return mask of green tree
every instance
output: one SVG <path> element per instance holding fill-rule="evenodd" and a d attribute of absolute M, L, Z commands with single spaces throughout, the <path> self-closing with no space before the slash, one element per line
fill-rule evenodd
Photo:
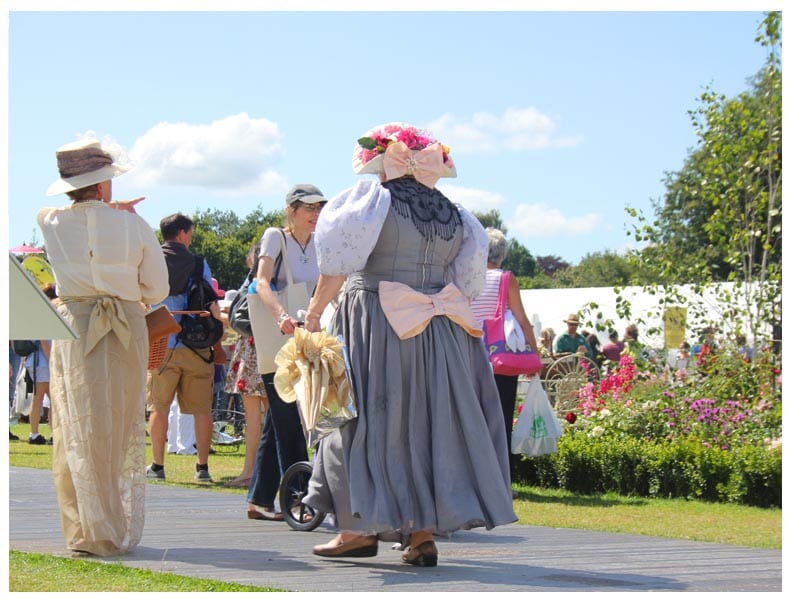
<path fill-rule="evenodd" d="M 223 289 L 236 289 L 242 282 L 248 271 L 246 264 L 246 257 L 251 245 L 259 239 L 267 227 L 281 226 L 284 218 L 284 210 L 264 212 L 260 206 L 256 210 L 241 219 L 232 211 L 207 210 L 191 216 L 196 225 L 191 248 L 195 253 L 205 257 L 211 267 L 213 275 Z"/>
<path fill-rule="evenodd" d="M 508 251 L 505 259 L 502 265 L 503 269 L 512 271 L 516 277 L 531 277 L 536 274 L 537 266 L 537 262 L 526 247 L 522 246 L 515 238 L 508 241 Z"/>
<path fill-rule="evenodd" d="M 585 255 L 578 264 L 559 271 L 555 277 L 562 287 L 609 287 L 630 285 L 633 276 L 634 268 L 628 258 L 611 251 L 596 252 Z"/>
<path fill-rule="evenodd" d="M 498 210 L 496 209 L 492 209 L 486 212 L 470 211 L 480 222 L 486 228 L 491 227 L 500 230 L 507 237 L 507 229 Z"/>
<path fill-rule="evenodd" d="M 765 339 L 766 333 L 761 324 L 770 323 L 778 333 L 781 326 L 781 140 L 782 102 L 781 85 L 781 12 L 766 13 L 756 40 L 767 50 L 766 64 L 750 82 L 751 88 L 731 100 L 709 89 L 701 95 L 699 108 L 690 112 L 699 143 L 687 158 L 681 170 L 665 177 L 666 193 L 660 202 L 653 202 L 657 218 L 649 224 L 642 214 L 629 210 L 639 223 L 634 232 L 637 241 L 649 243 L 646 249 L 634 254 L 636 270 L 642 280 L 663 288 L 670 303 L 679 300 L 672 292 L 677 284 L 696 283 L 700 288 L 722 281 L 736 281 L 735 293 L 727 300 L 734 304 L 740 297 L 749 308 L 745 313 L 733 311 L 726 315 L 707 315 L 711 321 L 725 320 L 736 332 L 752 333 L 756 340 Z M 708 307 L 698 307 L 699 315 Z"/>

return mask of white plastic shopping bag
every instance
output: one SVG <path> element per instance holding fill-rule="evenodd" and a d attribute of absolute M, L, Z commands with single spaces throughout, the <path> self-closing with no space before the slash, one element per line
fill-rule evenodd
<path fill-rule="evenodd" d="M 15 414 L 28 416 L 31 409 L 33 394 L 31 393 L 27 393 L 27 387 L 25 375 L 27 371 L 24 365 L 20 367 L 17 375 L 13 411 Z"/>
<path fill-rule="evenodd" d="M 558 420 L 540 381 L 537 377 L 532 377 L 529 382 L 522 410 L 513 429 L 511 439 L 511 451 L 515 454 L 522 454 L 530 456 L 537 456 L 556 452 L 558 448 L 557 442 L 563 431 L 562 426 Z"/>

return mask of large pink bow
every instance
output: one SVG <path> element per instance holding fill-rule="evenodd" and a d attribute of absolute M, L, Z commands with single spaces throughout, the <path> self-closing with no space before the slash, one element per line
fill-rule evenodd
<path fill-rule="evenodd" d="M 413 175 L 420 183 L 432 189 L 442 175 L 444 167 L 442 146 L 436 142 L 419 151 L 410 150 L 404 142 L 396 142 L 389 145 L 385 152 L 383 162 L 384 170 L 387 180 L 394 179 L 406 175 Z"/>
<path fill-rule="evenodd" d="M 388 321 L 401 340 L 416 336 L 425 329 L 433 317 L 443 315 L 458 324 L 474 337 L 482 337 L 483 333 L 465 297 L 457 287 L 451 283 L 435 294 L 427 295 L 417 291 L 407 285 L 397 282 L 381 281 L 379 285 L 379 296 L 382 309 Z"/>

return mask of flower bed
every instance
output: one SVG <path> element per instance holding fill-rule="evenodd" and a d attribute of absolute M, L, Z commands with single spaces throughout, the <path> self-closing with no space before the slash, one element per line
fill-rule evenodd
<path fill-rule="evenodd" d="M 615 492 L 626 495 L 693 498 L 767 506 L 781 506 L 781 374 L 769 352 L 758 353 L 754 361 L 745 362 L 740 355 L 723 352 L 707 360 L 704 370 L 648 372 L 638 371 L 630 357 L 624 356 L 617 368 L 596 386 L 589 384 L 580 390 L 578 408 L 564 415 L 565 432 L 559 441 L 557 454 L 535 458 L 524 458 L 519 465 L 519 477 L 532 484 L 564 488 L 581 493 Z"/>

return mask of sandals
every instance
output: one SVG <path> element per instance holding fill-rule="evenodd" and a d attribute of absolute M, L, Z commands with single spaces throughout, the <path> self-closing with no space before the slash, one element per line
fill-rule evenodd
<path fill-rule="evenodd" d="M 437 566 L 438 560 L 438 550 L 433 540 L 428 540 L 415 547 L 409 547 L 407 551 L 401 556 L 404 563 L 422 567 L 433 567 Z"/>
<path fill-rule="evenodd" d="M 225 484 L 225 487 L 232 488 L 248 488 L 252 478 L 248 477 L 246 478 L 237 478 L 230 481 Z"/>

